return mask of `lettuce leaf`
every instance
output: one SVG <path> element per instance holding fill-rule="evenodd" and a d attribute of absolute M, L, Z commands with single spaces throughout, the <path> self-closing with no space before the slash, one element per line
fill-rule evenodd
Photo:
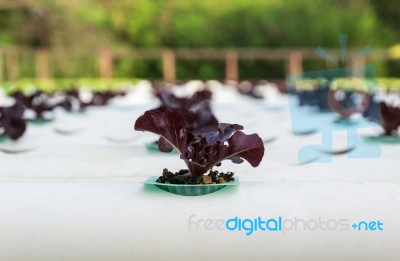
<path fill-rule="evenodd" d="M 199 176 L 204 174 L 215 166 L 219 166 L 223 160 L 230 160 L 234 163 L 239 164 L 245 160 L 249 162 L 251 166 L 256 167 L 259 165 L 264 155 L 264 145 L 262 139 L 256 134 L 247 135 L 242 132 L 243 127 L 236 124 L 221 123 L 216 131 L 201 133 L 194 133 L 187 130 L 187 122 L 181 112 L 177 110 L 167 110 L 164 112 L 157 110 L 150 110 L 136 120 L 134 128 L 138 131 L 148 131 L 160 136 L 158 143 L 160 151 L 165 152 L 169 152 L 175 149 L 179 152 L 181 160 L 184 160 L 190 172 L 189 175 L 194 176 Z"/>

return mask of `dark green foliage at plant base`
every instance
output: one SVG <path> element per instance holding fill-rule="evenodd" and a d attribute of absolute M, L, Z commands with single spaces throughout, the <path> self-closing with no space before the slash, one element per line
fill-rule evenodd
<path fill-rule="evenodd" d="M 184 175 L 189 173 L 188 169 L 183 169 L 179 171 L 174 173 L 169 171 L 168 169 L 164 169 L 162 175 L 156 181 L 156 182 L 168 184 L 185 184 L 190 185 L 203 184 L 203 176 L 197 176 L 193 177 Z M 212 184 L 219 184 L 234 181 L 234 172 L 220 172 L 211 170 L 204 176 L 209 176 L 212 180 Z M 226 182 L 220 182 L 224 180 Z"/>

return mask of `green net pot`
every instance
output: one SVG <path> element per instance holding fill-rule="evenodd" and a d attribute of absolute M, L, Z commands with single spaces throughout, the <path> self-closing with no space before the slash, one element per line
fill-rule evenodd
<path fill-rule="evenodd" d="M 195 185 L 181 184 L 168 184 L 160 183 L 156 182 L 159 176 L 151 176 L 143 183 L 149 185 L 153 185 L 167 192 L 183 196 L 199 196 L 208 194 L 213 193 L 228 186 L 237 186 L 239 183 L 239 178 L 235 177 L 236 180 L 221 184 L 199 184 Z"/>

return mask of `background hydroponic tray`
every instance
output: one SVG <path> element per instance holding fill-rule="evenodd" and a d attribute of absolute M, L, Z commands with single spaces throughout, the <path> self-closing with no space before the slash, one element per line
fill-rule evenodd
<path fill-rule="evenodd" d="M 302 146 L 321 143 L 321 135 L 294 136 L 291 132 L 291 119 L 286 97 L 282 98 L 280 110 L 268 110 L 267 104 L 250 102 L 244 99 L 241 103 L 235 102 L 235 109 L 229 109 L 229 102 L 215 104 L 216 115 L 224 121 L 244 124 L 246 132 L 258 132 L 262 138 L 277 137 L 274 142 L 266 144 L 266 157 L 258 168 L 252 168 L 246 163 L 237 166 L 225 161 L 220 169 L 235 171 L 240 178 L 240 184 L 236 189 L 227 188 L 206 196 L 184 197 L 167 193 L 155 187 L 144 186 L 142 182 L 149 176 L 160 174 L 164 167 L 177 170 L 184 167 L 177 156 L 146 152 L 145 143 L 154 141 L 156 136 L 134 132 L 133 123 L 149 104 L 128 108 L 113 106 L 102 108 L 89 108 L 85 114 L 77 115 L 59 114 L 56 121 L 42 126 L 30 126 L 21 144 L 37 147 L 31 151 L 19 154 L 0 153 L 0 229 L 0 260 L 50 260 L 54 259 L 91 260 L 153 260 L 161 258 L 178 260 L 197 259 L 228 259 L 235 260 L 252 258 L 278 260 L 339 260 L 352 255 L 357 260 L 395 260 L 399 255 L 400 221 L 400 146 L 381 144 L 381 158 L 353 159 L 343 155 L 333 157 L 332 163 L 296 165 L 297 153 Z M 350 220 L 380 220 L 384 222 L 384 231 L 311 231 L 286 234 L 274 233 L 256 233 L 248 237 L 242 232 L 189 230 L 188 219 L 193 214 L 199 219 L 228 219 L 236 216 L 246 218 L 278 216 L 304 218 L 346 218 Z M 81 131 L 68 135 L 55 132 L 57 124 L 64 125 L 72 124 L 83 125 Z M 346 138 L 345 133 L 334 133 L 334 144 L 341 146 Z M 360 130 L 360 135 L 369 130 Z"/>
<path fill-rule="evenodd" d="M 145 105 L 136 106 L 123 110 L 119 107 L 111 105 L 103 108 L 89 108 L 85 113 L 73 115 L 58 111 L 55 121 L 42 125 L 29 125 L 27 132 L 18 142 L 19 146 L 35 149 L 25 153 L 7 153 L 0 151 L 0 180 L 112 180 L 143 181 L 149 176 L 161 174 L 163 168 L 167 167 L 173 171 L 186 167 L 176 154 L 150 153 L 146 150 L 146 144 L 154 141 L 158 138 L 152 134 L 133 131 L 133 123 L 147 108 L 155 107 L 156 103 L 152 102 Z M 377 158 L 348 158 L 346 154 L 333 156 L 331 163 L 315 163 L 298 165 L 298 152 L 302 147 L 314 144 L 321 144 L 321 135 L 318 131 L 314 134 L 299 136 L 293 135 L 291 131 L 291 117 L 286 97 L 282 98 L 279 111 L 269 111 L 265 102 L 252 103 L 245 99 L 236 101 L 232 110 L 229 103 L 220 102 L 215 105 L 215 113 L 222 122 L 233 122 L 242 124 L 246 133 L 256 132 L 264 139 L 277 138 L 266 145 L 266 151 L 264 159 L 258 168 L 253 168 L 247 163 L 238 165 L 227 162 L 222 163 L 221 170 L 234 171 L 240 176 L 242 182 L 251 181 L 357 181 L 388 181 L 400 183 L 400 145 L 380 143 L 381 156 Z M 337 130 L 333 135 L 333 148 L 345 148 L 347 143 L 347 132 Z M 377 127 L 359 128 L 359 138 L 376 132 Z M 77 125 L 78 131 L 70 134 L 61 134 L 55 130 L 72 128 Z M 319 156 L 326 156 L 326 153 L 320 152 Z M 7 144 L 0 143 L 0 149 Z"/>

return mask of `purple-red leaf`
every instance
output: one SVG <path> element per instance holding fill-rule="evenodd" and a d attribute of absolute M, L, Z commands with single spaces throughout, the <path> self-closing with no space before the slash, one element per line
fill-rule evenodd
<path fill-rule="evenodd" d="M 180 112 L 184 117 L 187 125 L 187 130 L 194 133 L 202 133 L 207 132 L 216 131 L 218 127 L 218 121 L 212 112 L 209 104 L 212 94 L 210 91 L 200 91 L 195 93 L 192 97 L 182 98 L 177 97 L 173 94 L 164 90 L 163 90 L 155 94 L 161 102 L 161 106 L 156 109 L 162 112 L 169 110 L 176 110 Z"/>
<path fill-rule="evenodd" d="M 400 108 L 391 106 L 383 102 L 381 102 L 380 107 L 381 107 L 382 121 L 382 127 L 384 128 L 386 136 L 387 135 L 393 135 L 397 133 L 397 129 L 399 128 L 400 124 Z"/>
<path fill-rule="evenodd" d="M 148 131 L 158 135 L 164 139 L 160 139 L 158 143 L 159 147 L 162 151 L 171 151 L 171 147 L 173 147 L 179 151 L 185 150 L 186 146 L 186 123 L 184 118 L 178 111 L 168 110 L 163 113 L 157 110 L 152 110 L 144 112 L 146 113 L 141 116 L 136 120 L 135 124 L 134 129 L 140 131 Z"/>
<path fill-rule="evenodd" d="M 21 137 L 24 133 L 26 129 L 26 123 L 23 117 L 24 109 L 23 105 L 19 104 L 20 103 L 16 103 L 12 106 L 8 107 L 0 107 L 0 129 L 4 130 L 0 134 L 5 135 L 14 140 L 16 140 Z"/>
<path fill-rule="evenodd" d="M 162 137 L 161 136 L 157 142 L 158 147 L 161 152 L 166 152 L 166 153 L 170 152 L 175 148 L 164 138 Z"/>
<path fill-rule="evenodd" d="M 257 167 L 260 163 L 264 154 L 264 147 L 262 139 L 257 134 L 247 135 L 240 131 L 236 131 L 227 141 L 227 145 L 224 144 L 224 140 L 216 140 L 209 144 L 204 136 L 199 142 L 191 145 L 193 149 L 193 153 L 188 153 L 183 156 L 190 171 L 195 175 L 204 174 L 210 169 L 222 162 L 224 160 L 230 159 L 233 163 L 240 164 L 245 160 L 249 162 L 253 167 Z"/>
<path fill-rule="evenodd" d="M 257 167 L 260 163 L 263 157 L 264 153 L 264 148 L 262 139 L 256 134 L 247 135 L 240 131 L 236 131 L 228 141 L 229 146 L 227 155 L 231 158 L 234 157 L 238 157 L 243 159 L 249 162 L 253 167 Z"/>

